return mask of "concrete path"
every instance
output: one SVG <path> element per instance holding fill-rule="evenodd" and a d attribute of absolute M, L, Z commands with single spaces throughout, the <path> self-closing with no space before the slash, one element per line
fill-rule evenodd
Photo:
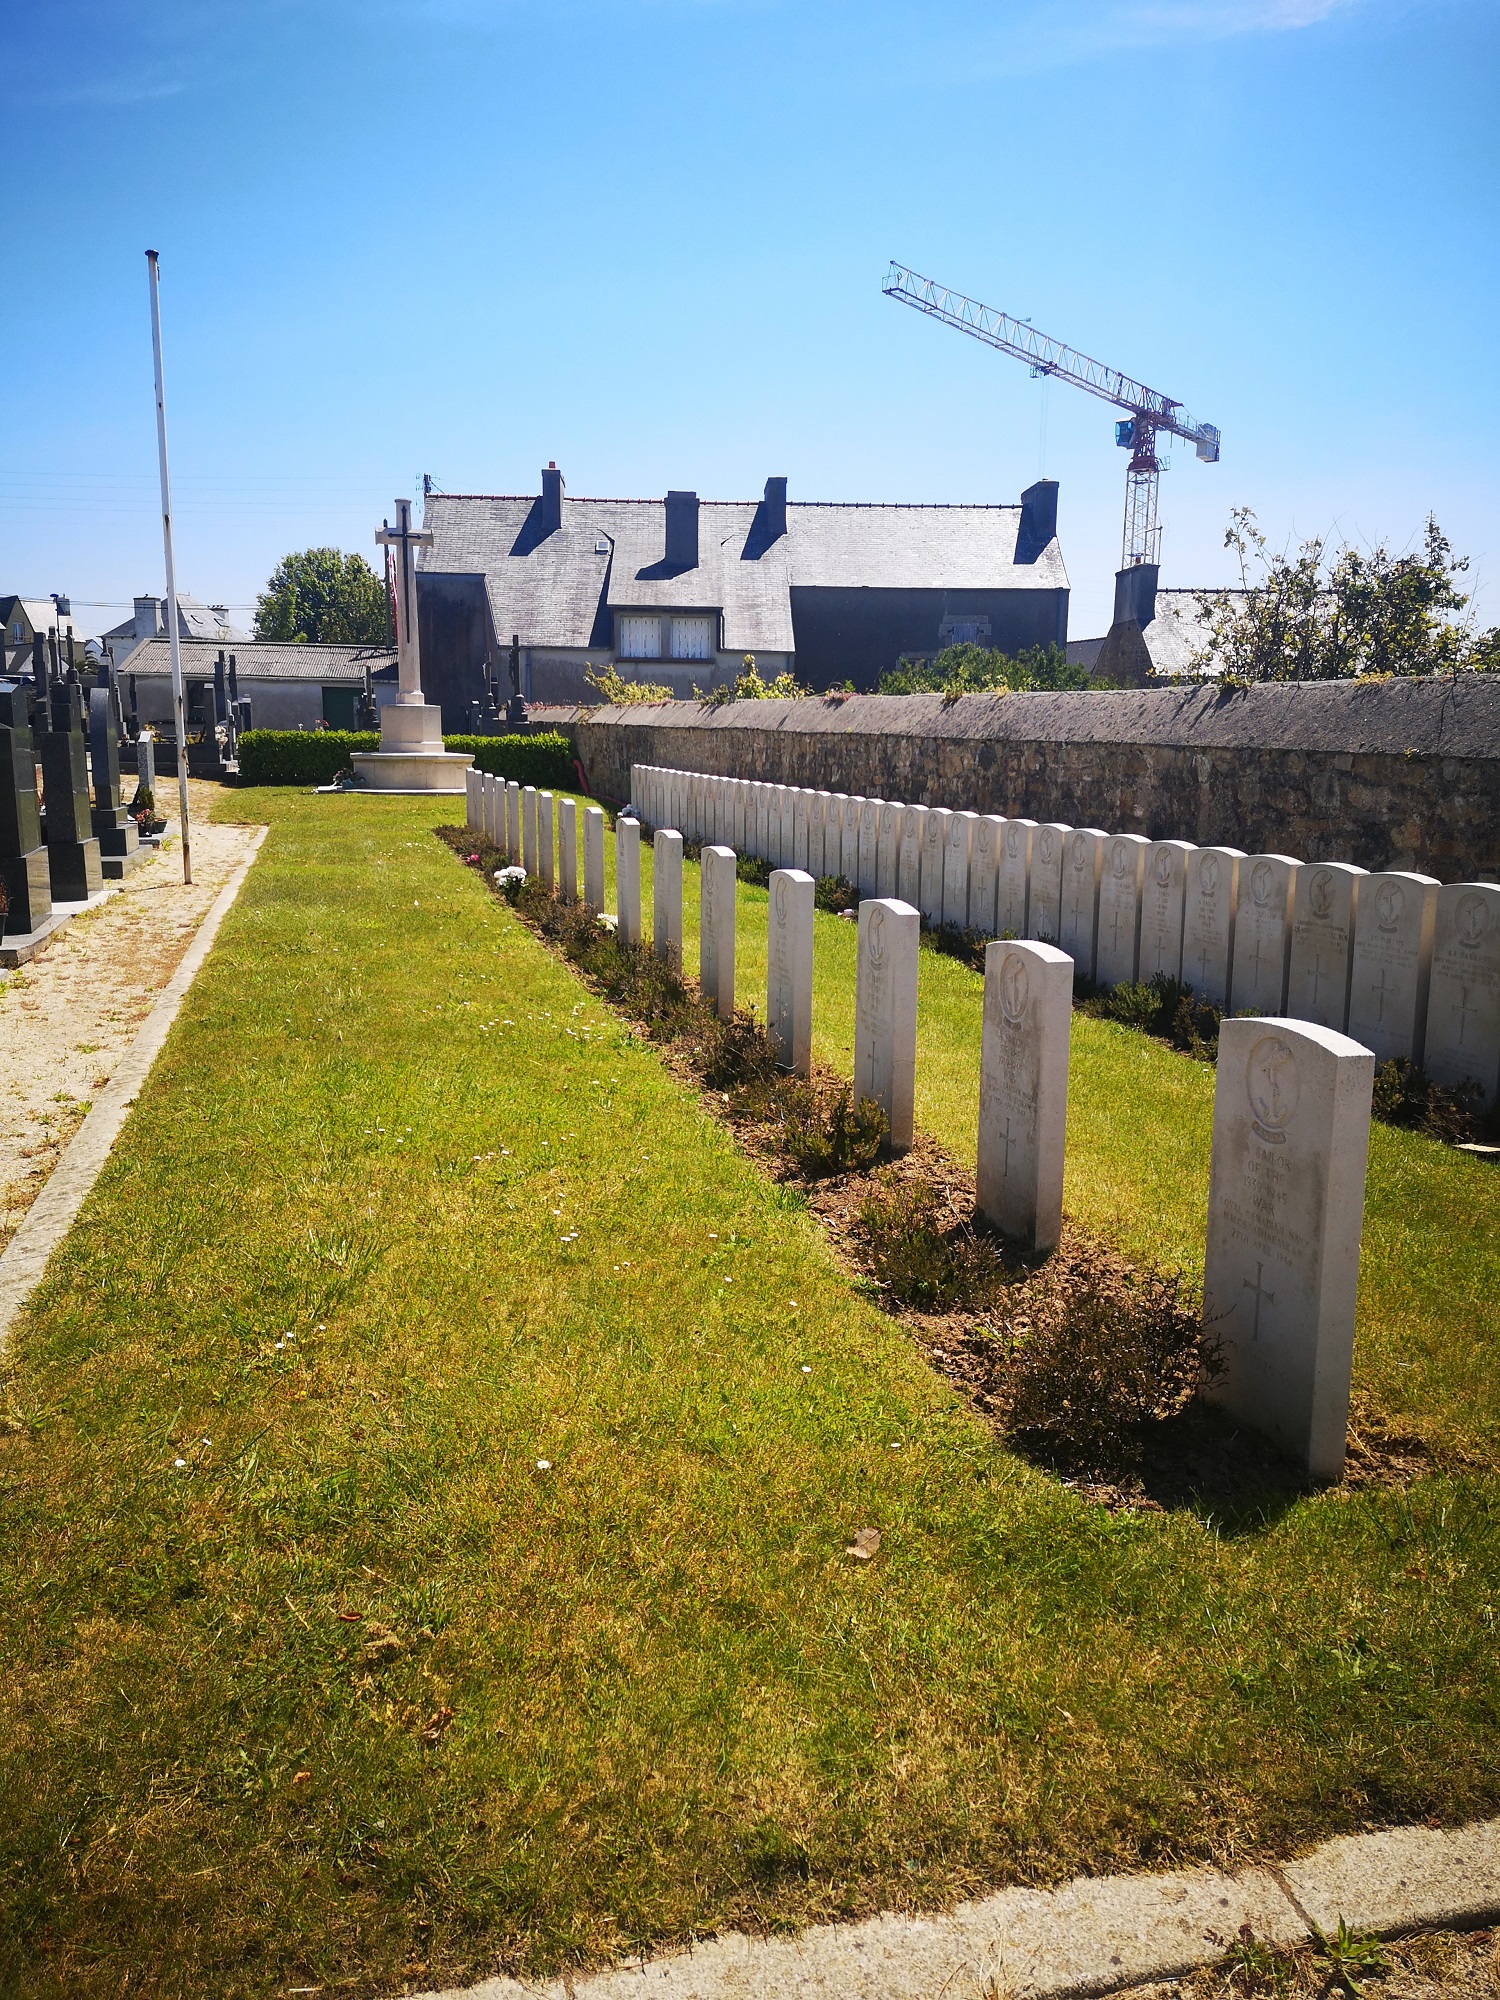
<path fill-rule="evenodd" d="M 1029 2000 L 1030 1996 L 1103 1994 L 1153 1980 L 1181 1977 L 1220 1958 L 1243 1924 L 1265 1943 L 1290 1946 L 1306 1940 L 1314 1926 L 1333 1933 L 1341 1917 L 1357 1929 L 1389 1935 L 1410 1930 L 1467 1928 L 1500 1914 L 1500 1819 L 1450 1831 L 1410 1828 L 1330 1840 L 1302 1859 L 1227 1875 L 1208 1870 L 1078 1880 L 1052 1891 L 1013 1889 L 929 1918 L 885 1916 L 846 1926 L 821 1926 L 789 1939 L 726 1935 L 678 1956 L 629 1963 L 606 1972 L 536 1984 L 501 1977 L 422 1999 L 515 2000 Z"/>
<path fill-rule="evenodd" d="M 126 1118 L 224 918 L 235 899 L 268 829 L 250 829 L 249 847 L 217 895 L 168 983 L 60 1158 L 0 1258 L 0 1356 L 4 1353 L 17 1317 L 43 1275 L 48 1259 L 73 1223 L 111 1151 Z"/>

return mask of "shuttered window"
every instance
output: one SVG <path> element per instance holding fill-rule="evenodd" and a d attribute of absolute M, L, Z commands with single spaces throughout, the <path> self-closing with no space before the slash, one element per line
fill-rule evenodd
<path fill-rule="evenodd" d="M 628 659 L 657 659 L 661 657 L 661 637 L 659 618 L 634 615 L 622 615 L 619 619 L 619 656 Z"/>
<path fill-rule="evenodd" d="M 671 654 L 672 659 L 692 661 L 707 661 L 712 655 L 712 620 L 705 616 L 676 618 L 672 621 Z"/>

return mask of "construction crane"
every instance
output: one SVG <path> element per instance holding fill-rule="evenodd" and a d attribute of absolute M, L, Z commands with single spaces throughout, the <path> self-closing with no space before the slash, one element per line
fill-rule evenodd
<path fill-rule="evenodd" d="M 1177 402 L 1037 331 L 1031 324 L 954 292 L 893 262 L 882 288 L 885 294 L 1027 363 L 1034 377 L 1053 377 L 1071 383 L 1130 413 L 1115 425 L 1116 445 L 1129 450 L 1121 569 L 1159 561 L 1160 535 L 1157 518 L 1160 463 L 1156 437 L 1164 432 L 1195 444 L 1197 458 L 1208 464 L 1219 462 L 1221 433 L 1215 425 L 1195 422 Z"/>

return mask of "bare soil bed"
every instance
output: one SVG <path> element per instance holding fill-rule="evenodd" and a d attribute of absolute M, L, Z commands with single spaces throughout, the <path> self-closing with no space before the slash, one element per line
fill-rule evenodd
<path fill-rule="evenodd" d="M 167 847 L 137 869 L 103 905 L 70 923 L 34 961 L 12 973 L 0 973 L 0 1251 L 7 1244 L 45 1184 L 98 1091 L 104 1087 L 230 874 L 247 853 L 254 828 L 209 823 L 208 812 L 220 788 L 196 783 L 191 786 L 193 885 L 183 885 L 181 850 L 174 833 Z"/>

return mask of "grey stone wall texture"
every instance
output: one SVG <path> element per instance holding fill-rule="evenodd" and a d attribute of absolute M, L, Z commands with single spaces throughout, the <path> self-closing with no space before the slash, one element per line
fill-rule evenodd
<path fill-rule="evenodd" d="M 631 764 L 643 763 L 1166 838 L 1428 873 L 1442 882 L 1500 876 L 1500 674 L 1438 679 L 1042 694 L 968 695 L 948 704 L 940 695 L 816 697 L 795 701 L 742 701 L 715 708 L 682 702 L 551 715 L 545 721 L 568 731 L 592 790 L 610 800 L 627 800 Z"/>

